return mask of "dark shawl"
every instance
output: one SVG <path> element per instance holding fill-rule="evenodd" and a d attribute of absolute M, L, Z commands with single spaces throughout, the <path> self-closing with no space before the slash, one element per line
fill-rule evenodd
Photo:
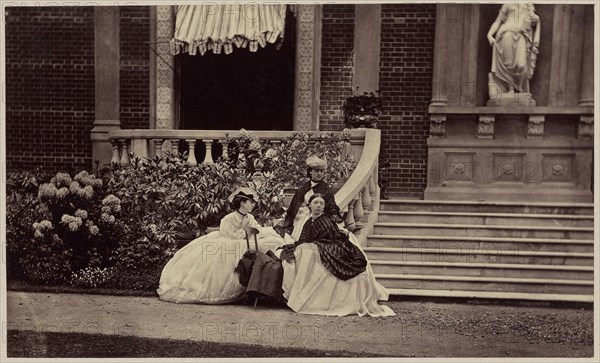
<path fill-rule="evenodd" d="M 292 234 L 294 219 L 299 209 L 304 203 L 304 196 L 311 188 L 311 181 L 308 181 L 297 189 L 288 207 L 285 219 L 274 227 L 275 231 L 283 237 L 285 233 Z M 335 197 L 330 187 L 322 180 L 312 187 L 314 193 L 321 193 L 324 197 L 325 205 L 324 214 L 328 216 L 336 223 L 340 223 L 342 219 L 340 215 L 340 210 L 335 201 Z"/>
<path fill-rule="evenodd" d="M 294 258 L 293 252 L 295 247 L 303 243 L 313 242 L 318 246 L 321 262 L 325 268 L 338 278 L 342 280 L 347 280 L 358 275 L 366 270 L 367 261 L 361 250 L 348 239 L 348 236 L 341 232 L 336 224 L 327 215 L 323 214 L 315 219 L 309 218 L 303 227 L 301 235 L 298 241 L 292 245 L 286 245 L 281 255 L 281 259 L 286 259 Z"/>

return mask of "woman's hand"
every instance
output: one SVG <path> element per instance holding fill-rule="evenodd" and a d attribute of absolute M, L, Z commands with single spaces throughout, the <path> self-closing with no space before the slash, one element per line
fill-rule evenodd
<path fill-rule="evenodd" d="M 494 46 L 494 45 L 496 42 L 493 36 L 489 35 L 487 36 L 490 46 Z"/>

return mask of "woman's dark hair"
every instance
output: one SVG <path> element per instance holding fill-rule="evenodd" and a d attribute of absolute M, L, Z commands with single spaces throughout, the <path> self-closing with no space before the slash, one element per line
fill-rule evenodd
<path fill-rule="evenodd" d="M 319 193 L 315 193 L 309 197 L 308 203 L 310 204 L 315 198 L 319 197 L 323 199 L 324 201 L 325 199 L 325 198 L 323 194 Z"/>
<path fill-rule="evenodd" d="M 242 202 L 248 200 L 253 200 L 242 196 L 235 196 L 233 200 L 230 205 L 230 208 L 233 210 L 238 210 L 240 207 Z"/>

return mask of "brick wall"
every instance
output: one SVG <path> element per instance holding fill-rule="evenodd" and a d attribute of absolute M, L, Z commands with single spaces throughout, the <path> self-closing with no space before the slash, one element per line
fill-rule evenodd
<path fill-rule="evenodd" d="M 391 165 L 389 169 L 389 193 L 394 196 L 422 198 L 427 179 L 427 147 L 426 140 L 429 134 L 428 107 L 431 97 L 435 24 L 435 4 L 383 4 L 382 9 L 380 76 L 380 88 L 383 105 L 380 117 L 380 127 L 382 131 L 382 150 L 388 155 Z"/>
<path fill-rule="evenodd" d="M 94 11 L 92 7 L 6 7 L 6 141 L 8 172 L 20 169 L 32 169 L 40 165 L 49 171 L 80 169 L 91 165 L 91 149 L 90 132 L 93 126 L 94 116 Z"/>
<path fill-rule="evenodd" d="M 120 108 L 121 129 L 149 129 L 149 46 L 149 7 L 136 7 L 122 6 L 120 10 Z"/>
<path fill-rule="evenodd" d="M 322 36 L 321 73 L 320 104 L 320 124 L 319 129 L 324 131 L 339 130 L 344 129 L 343 113 L 341 109 L 344 101 L 352 92 L 352 76 L 354 37 L 354 5 L 323 5 Z"/>

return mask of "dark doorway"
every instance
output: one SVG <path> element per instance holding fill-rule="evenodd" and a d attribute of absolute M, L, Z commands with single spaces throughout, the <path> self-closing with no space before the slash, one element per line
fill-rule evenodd
<path fill-rule="evenodd" d="M 203 55 L 191 56 L 187 53 L 176 56 L 179 71 L 179 121 L 180 129 L 207 130 L 238 130 L 242 128 L 250 130 L 293 130 L 293 113 L 295 78 L 295 19 L 288 9 L 284 41 L 279 48 L 272 43 L 251 53 L 248 49 L 235 47 L 231 54 L 214 54 L 209 50 Z"/>

